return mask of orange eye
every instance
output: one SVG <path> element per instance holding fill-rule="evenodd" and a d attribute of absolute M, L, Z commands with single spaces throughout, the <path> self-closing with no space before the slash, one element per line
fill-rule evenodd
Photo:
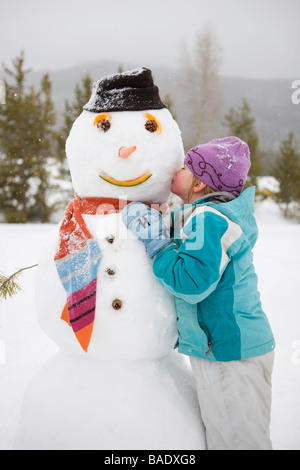
<path fill-rule="evenodd" d="M 145 124 L 145 128 L 150 132 L 154 132 L 161 133 L 161 126 L 159 122 L 156 117 L 151 114 L 147 113 L 145 113 L 144 116 L 146 117 L 147 121 Z"/>
<path fill-rule="evenodd" d="M 95 126 L 99 129 L 104 131 L 104 132 L 108 131 L 110 127 L 110 123 L 111 117 L 109 114 L 105 113 L 101 113 L 96 116 L 94 120 L 94 126 Z"/>

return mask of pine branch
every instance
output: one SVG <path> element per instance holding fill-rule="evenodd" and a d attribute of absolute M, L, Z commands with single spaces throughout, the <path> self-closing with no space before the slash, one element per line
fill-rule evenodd
<path fill-rule="evenodd" d="M 17 281 L 23 271 L 30 269 L 37 266 L 37 264 L 36 264 L 34 265 L 19 269 L 19 270 L 8 277 L 7 277 L 3 274 L 0 273 L 0 301 L 5 300 L 10 297 L 11 298 L 23 289 L 21 287 Z"/>

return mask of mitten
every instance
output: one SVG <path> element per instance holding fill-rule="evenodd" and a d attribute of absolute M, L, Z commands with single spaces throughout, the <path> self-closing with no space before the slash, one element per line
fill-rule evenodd
<path fill-rule="evenodd" d="M 151 258 L 157 253 L 174 241 L 170 238 L 170 234 L 161 214 L 157 210 L 151 209 L 145 204 L 137 202 L 134 202 L 127 205 L 122 211 L 122 215 L 123 221 L 127 228 L 133 232 L 139 240 L 143 242 L 145 245 L 148 256 Z"/>

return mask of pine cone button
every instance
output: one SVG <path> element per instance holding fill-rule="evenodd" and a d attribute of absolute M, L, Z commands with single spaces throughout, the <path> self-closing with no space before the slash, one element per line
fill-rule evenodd
<path fill-rule="evenodd" d="M 115 275 L 115 271 L 113 269 L 109 268 L 108 269 L 107 267 L 106 272 L 109 276 L 111 276 Z"/>
<path fill-rule="evenodd" d="M 97 128 L 104 131 L 105 132 L 109 130 L 110 128 L 110 124 L 109 120 L 105 119 L 102 119 L 101 121 L 100 119 L 96 125 Z"/>
<path fill-rule="evenodd" d="M 120 310 L 122 307 L 122 301 L 118 299 L 115 299 L 112 303 L 112 307 L 116 310 Z"/>
<path fill-rule="evenodd" d="M 146 125 L 145 123 L 145 127 L 148 131 L 153 133 L 157 131 L 158 127 L 157 123 L 155 122 L 157 121 L 151 120 L 147 120 Z"/>

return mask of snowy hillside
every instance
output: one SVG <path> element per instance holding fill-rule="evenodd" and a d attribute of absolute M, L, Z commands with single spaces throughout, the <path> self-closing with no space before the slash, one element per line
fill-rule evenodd
<path fill-rule="evenodd" d="M 274 448 L 282 450 L 300 449 L 300 404 L 299 400 L 300 378 L 300 291 L 299 287 L 300 275 L 300 225 L 286 220 L 279 214 L 278 209 L 272 202 L 267 200 L 257 206 L 256 214 L 260 232 L 260 236 L 254 252 L 254 257 L 264 309 L 269 317 L 277 343 L 275 366 L 273 381 L 273 406 L 271 432 Z M 21 280 L 23 291 L 14 299 L 1 303 L 0 312 L 0 450 L 10 450 L 26 385 L 38 369 L 57 349 L 50 339 L 44 335 L 37 322 L 34 301 L 35 268 L 25 272 Z M 6 274 L 10 274 L 18 268 L 34 264 L 38 261 L 38 255 L 48 234 L 53 230 L 53 225 L 30 224 L 26 225 L 0 224 L 0 269 Z"/>

